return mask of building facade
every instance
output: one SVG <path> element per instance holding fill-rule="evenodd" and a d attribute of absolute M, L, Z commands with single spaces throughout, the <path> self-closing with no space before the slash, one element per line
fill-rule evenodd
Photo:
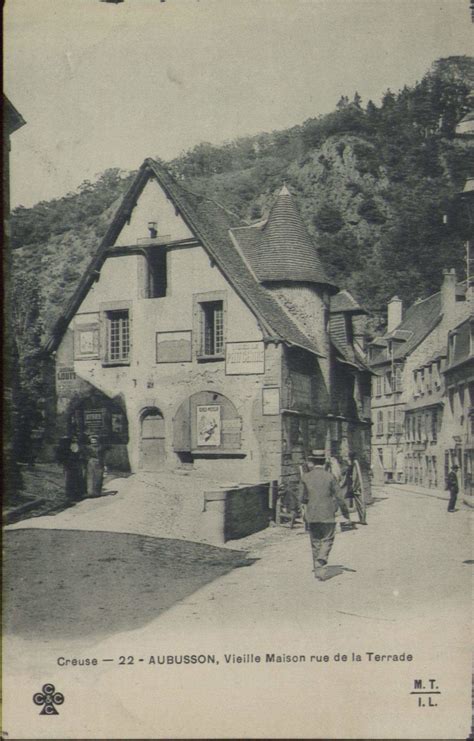
<path fill-rule="evenodd" d="M 375 481 L 409 483 L 431 488 L 444 488 L 447 472 L 454 462 L 460 466 L 460 481 L 463 492 L 469 490 L 472 476 L 472 460 L 469 450 L 470 441 L 467 437 L 470 399 L 472 392 L 472 356 L 468 339 L 472 318 L 472 291 L 467 283 L 458 284 L 454 270 L 445 270 L 441 292 L 415 303 L 396 326 L 389 326 L 387 334 L 373 343 L 371 349 L 371 365 L 376 374 L 372 386 L 372 414 L 373 426 L 372 449 Z M 457 355 L 454 354 L 455 339 L 459 336 Z M 396 316 L 401 316 L 401 307 L 397 307 Z"/>
<path fill-rule="evenodd" d="M 370 372 L 360 351 L 352 345 L 351 319 L 364 313 L 355 301 L 335 300 L 340 293 L 326 275 L 288 189 L 282 188 L 267 219 L 249 226 L 212 200 L 191 192 L 159 164 L 147 159 L 121 204 L 104 239 L 48 343 L 48 351 L 55 356 L 58 433 L 100 434 L 107 446 L 108 466 L 151 471 L 167 467 L 184 467 L 212 478 L 251 483 L 280 479 L 290 489 L 295 483 L 303 457 L 313 448 L 342 451 L 356 450 L 368 470 L 370 454 Z M 331 338 L 330 324 L 346 327 L 339 340 Z"/>

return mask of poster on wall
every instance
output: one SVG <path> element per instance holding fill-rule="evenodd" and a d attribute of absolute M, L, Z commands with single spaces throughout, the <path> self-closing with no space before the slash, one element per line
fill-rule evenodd
<path fill-rule="evenodd" d="M 201 405 L 196 408 L 197 420 L 197 446 L 211 446 L 216 447 L 221 444 L 221 409 L 220 405 Z"/>

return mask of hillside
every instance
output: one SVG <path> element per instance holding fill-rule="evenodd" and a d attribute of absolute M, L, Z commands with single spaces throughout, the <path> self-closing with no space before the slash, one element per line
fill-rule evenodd
<path fill-rule="evenodd" d="M 348 288 L 373 312 L 380 315 L 387 300 L 396 292 L 408 303 L 439 289 L 443 266 L 455 267 L 463 278 L 466 218 L 453 200 L 462 187 L 467 174 L 474 172 L 474 145 L 454 138 L 455 125 L 469 108 L 468 96 L 474 89 L 474 58 L 456 57 L 436 61 L 425 77 L 412 88 L 385 93 L 380 106 L 362 101 L 356 92 L 339 100 L 333 113 L 311 119 L 291 129 L 241 139 L 219 147 L 203 143 L 168 164 L 174 173 L 194 190 L 210 195 L 248 220 L 265 216 L 276 190 L 285 181 L 295 197 L 308 228 L 320 250 L 329 274 L 342 286 Z M 127 188 L 133 174 L 110 169 L 96 183 L 84 182 L 76 193 L 26 209 L 20 206 L 12 214 L 12 245 L 14 249 L 14 290 L 19 301 L 24 297 L 29 278 L 33 278 L 40 294 L 42 324 L 45 332 L 59 316 L 112 218 L 118 200 Z M 448 225 L 442 223 L 444 213 L 449 213 Z"/>

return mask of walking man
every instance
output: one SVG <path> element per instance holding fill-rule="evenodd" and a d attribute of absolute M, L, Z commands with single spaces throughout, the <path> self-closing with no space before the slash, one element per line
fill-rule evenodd
<path fill-rule="evenodd" d="M 316 449 L 309 458 L 309 462 L 314 462 L 313 467 L 302 475 L 302 502 L 304 506 L 305 520 L 308 526 L 312 552 L 315 579 L 325 580 L 325 569 L 334 540 L 336 527 L 335 515 L 339 506 L 346 520 L 350 521 L 349 512 L 333 473 L 325 469 L 325 451 Z"/>
<path fill-rule="evenodd" d="M 452 469 L 449 473 L 447 479 L 447 488 L 449 491 L 450 497 L 448 507 L 448 512 L 454 512 L 458 493 L 459 491 L 457 472 L 459 468 L 457 465 L 453 464 Z"/>

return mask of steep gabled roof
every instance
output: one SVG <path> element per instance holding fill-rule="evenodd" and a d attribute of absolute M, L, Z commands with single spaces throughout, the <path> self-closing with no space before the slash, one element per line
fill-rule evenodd
<path fill-rule="evenodd" d="M 277 197 L 266 222 L 232 230 L 233 235 L 259 281 L 263 283 L 272 282 L 306 282 L 325 285 L 332 291 L 337 291 L 337 287 L 328 279 L 314 244 L 301 217 L 295 202 L 287 187 L 284 185 Z"/>
<path fill-rule="evenodd" d="M 350 365 L 362 371 L 372 372 L 371 368 L 366 363 L 364 359 L 354 346 L 342 342 L 336 337 L 331 334 L 331 344 L 336 353 L 336 359 L 345 364 Z"/>
<path fill-rule="evenodd" d="M 96 254 L 91 261 L 67 307 L 65 314 L 57 323 L 45 348 L 48 352 L 56 349 L 68 325 L 94 281 L 105 259 L 108 247 L 113 244 L 131 213 L 145 185 L 151 177 L 155 177 L 166 194 L 170 198 L 188 226 L 202 243 L 204 248 L 239 295 L 256 317 L 266 338 L 301 347 L 317 355 L 323 356 L 314 340 L 308 337 L 298 328 L 273 296 L 257 280 L 230 236 L 230 229 L 241 226 L 241 221 L 213 200 L 190 191 L 180 183 L 159 163 L 148 158 L 142 165 L 134 181 L 125 195 L 105 236 Z"/>
<path fill-rule="evenodd" d="M 456 335 L 456 340 L 452 349 L 448 355 L 449 361 L 444 371 L 445 373 L 469 362 L 474 372 L 474 354 L 471 339 L 472 328 L 474 324 L 474 316 L 470 316 L 450 331 L 449 336 Z"/>
<path fill-rule="evenodd" d="M 330 298 L 330 313 L 350 313 L 355 315 L 360 314 L 369 314 L 366 310 L 361 307 L 349 291 L 345 290 L 341 290 Z"/>
<path fill-rule="evenodd" d="M 386 343 L 391 339 L 399 340 L 393 344 L 393 360 L 402 360 L 413 351 L 433 330 L 441 320 L 441 294 L 437 293 L 427 298 L 417 302 L 408 309 L 402 321 L 393 332 L 385 335 L 383 339 Z M 371 366 L 386 362 L 391 359 L 384 352 L 375 357 L 371 362 Z M 407 338 L 404 342 L 398 341 Z"/>

